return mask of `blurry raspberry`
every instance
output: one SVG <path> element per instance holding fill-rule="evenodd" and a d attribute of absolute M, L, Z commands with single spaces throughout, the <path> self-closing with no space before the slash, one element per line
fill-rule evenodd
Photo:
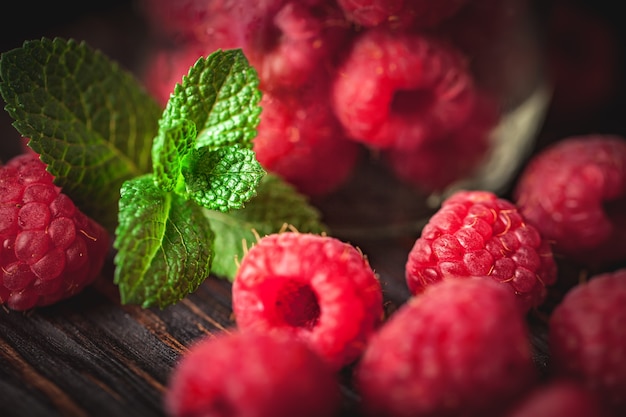
<path fill-rule="evenodd" d="M 586 283 L 580 284 L 572 288 L 555 308 L 549 320 L 549 349 L 551 353 L 551 367 L 555 375 L 577 379 L 598 394 L 605 403 L 612 406 L 617 415 L 626 415 L 626 325 L 626 268 L 613 272 L 595 275 Z"/>
<path fill-rule="evenodd" d="M 297 1 L 288 2 L 273 15 L 251 27 L 251 33 L 243 47 L 244 52 L 259 74 L 260 80 L 260 88 L 265 91 L 272 91 L 278 89 L 294 89 L 311 82 L 311 77 L 332 72 L 334 54 L 344 43 L 347 38 L 349 27 L 338 8 L 327 1 L 316 7 Z"/>
<path fill-rule="evenodd" d="M 0 302 L 13 310 L 27 310 L 35 307 L 49 305 L 77 294 L 97 278 L 109 248 L 109 236 L 102 227 L 79 211 L 70 199 L 53 184 L 53 176 L 46 171 L 46 167 L 34 153 L 16 156 L 0 169 L 0 275 Z"/>
<path fill-rule="evenodd" d="M 362 33 L 355 41 L 345 60 L 341 63 L 335 78 L 332 96 L 334 111 L 350 137 L 374 148 L 400 147 L 404 149 L 413 148 L 432 137 L 440 137 L 463 126 L 472 112 L 475 97 L 472 76 L 468 71 L 465 59 L 449 45 L 441 43 L 432 38 L 417 34 L 394 33 L 379 29 L 372 29 Z"/>
<path fill-rule="evenodd" d="M 187 0 L 181 4 L 174 2 L 159 6 L 165 9 L 174 9 L 169 13 L 151 17 L 150 9 L 146 8 L 148 16 L 156 22 L 174 20 L 184 29 L 202 32 L 192 36 L 184 37 L 186 41 L 174 46 L 188 49 L 190 44 L 200 46 L 205 56 L 218 49 L 241 48 L 253 67 L 257 70 L 260 78 L 260 88 L 265 91 L 288 88 L 295 88 L 309 82 L 309 77 L 318 73 L 331 71 L 333 67 L 334 52 L 341 46 L 348 34 L 349 26 L 338 7 L 330 3 L 319 0 L 297 1 L 288 2 L 284 0 L 258 1 L 247 0 L 238 2 L 225 0 L 200 2 Z M 168 57 L 175 62 L 169 64 L 178 70 L 179 64 L 176 60 L 182 54 L 170 53 Z M 148 4 L 152 1 L 158 4 L 162 0 L 146 0 Z"/>
<path fill-rule="evenodd" d="M 537 229 L 527 223 L 514 204 L 487 191 L 458 191 L 443 202 L 441 208 L 433 215 L 410 251 L 406 265 L 406 279 L 410 292 L 416 295 L 433 283 L 450 278 L 465 278 L 473 276 L 485 276 L 509 288 L 515 295 L 520 308 L 525 312 L 543 302 L 547 293 L 546 286 L 556 282 L 556 265 L 548 242 L 542 238 Z"/>
<path fill-rule="evenodd" d="M 359 145 L 346 137 L 329 106 L 324 104 L 328 99 L 327 89 L 320 81 L 309 88 L 282 94 L 264 93 L 260 104 L 263 109 L 257 135 L 253 141 L 257 159 L 266 170 L 280 176 L 306 195 L 317 196 L 328 194 L 346 182 L 355 167 L 359 153 Z"/>
<path fill-rule="evenodd" d="M 430 286 L 422 294 L 412 297 L 393 314 L 370 340 L 355 370 L 355 386 L 361 395 L 363 412 L 369 416 L 405 417 L 436 416 L 491 416 L 521 395 L 534 383 L 537 372 L 532 359 L 529 334 L 523 318 L 516 306 L 513 294 L 490 279 L 482 278 L 469 278 L 462 280 L 449 280 Z"/>
<path fill-rule="evenodd" d="M 490 134 L 500 118 L 494 101 L 482 96 L 478 101 L 470 117 L 458 130 L 446 134 L 440 137 L 434 136 L 418 144 L 414 148 L 408 149 L 391 147 L 387 153 L 387 162 L 394 173 L 398 178 L 426 193 L 440 192 L 452 184 L 472 174 L 486 158 L 490 145 Z"/>
<path fill-rule="evenodd" d="M 337 0 L 340 6 L 349 20 L 367 28 L 382 26 L 395 29 L 417 28 L 421 29 L 434 27 L 447 18 L 454 15 L 468 0 L 440 0 L 435 2 L 427 0 Z"/>
<path fill-rule="evenodd" d="M 509 411 L 503 417 L 607 417 L 597 396 L 582 385 L 577 382 L 570 380 L 551 380 L 543 384 L 537 386 L 517 403 L 513 405 Z"/>
<path fill-rule="evenodd" d="M 223 333 L 211 338 L 199 339 L 182 357 L 172 373 L 164 399 L 166 411 L 172 417 L 209 416 L 218 417 L 292 417 L 296 416 L 309 417 L 331 416 L 336 415 L 340 406 L 340 393 L 339 384 L 332 369 L 302 341 L 283 333 L 265 333 L 249 332 L 241 333 L 236 331 L 232 333 Z"/>
<path fill-rule="evenodd" d="M 513 194 L 516 203 L 524 217 L 540 231 L 544 237 L 552 242 L 554 254 L 564 256 L 578 263 L 599 266 L 626 259 L 626 139 L 617 136 L 601 135 L 568 137 L 545 149 L 527 164 L 520 176 Z"/>
<path fill-rule="evenodd" d="M 301 339 L 306 340 L 335 370 L 351 363 L 359 357 L 369 338 L 383 319 L 382 289 L 378 278 L 361 252 L 349 244 L 328 236 L 290 232 L 269 235 L 262 238 L 244 256 L 232 286 L 233 310 L 238 328 L 245 330 L 257 330 L 265 332 L 287 329 Z"/>
<path fill-rule="evenodd" d="M 176 43 L 183 42 L 217 43 L 225 46 L 221 48 L 228 49 L 238 47 L 243 41 L 242 36 L 246 34 L 241 29 L 270 13 L 274 13 L 286 0 L 183 0 L 138 0 L 139 10 L 146 18 L 150 26 L 157 36 Z"/>

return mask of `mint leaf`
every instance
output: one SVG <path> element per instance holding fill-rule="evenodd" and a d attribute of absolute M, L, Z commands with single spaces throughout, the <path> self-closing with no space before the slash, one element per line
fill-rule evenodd
<path fill-rule="evenodd" d="M 154 140 L 152 149 L 153 169 L 157 185 L 165 191 L 171 191 L 178 187 L 184 188 L 184 179 L 182 176 L 182 169 L 185 158 L 192 150 L 195 143 L 197 133 L 195 124 L 187 119 L 182 119 L 178 124 L 168 129 L 164 128 L 160 129 L 158 135 Z"/>
<path fill-rule="evenodd" d="M 122 304 L 139 304 L 143 307 L 158 306 L 162 308 L 177 302 L 189 293 L 193 292 L 208 277 L 213 256 L 212 252 L 214 235 L 209 223 L 202 212 L 202 208 L 174 193 L 165 192 L 156 186 L 152 175 L 146 175 L 126 182 L 122 185 L 119 212 L 119 222 L 114 243 L 116 249 L 114 281 L 119 287 Z"/>
<path fill-rule="evenodd" d="M 236 144 L 243 147 L 252 147 L 251 141 L 255 137 L 261 110 L 259 103 L 262 95 L 258 88 L 259 80 L 255 69 L 249 64 L 241 49 L 217 50 L 205 59 L 201 57 L 190 69 L 188 75 L 184 76 L 181 84 L 177 84 L 159 123 L 160 128 L 168 129 L 179 124 L 181 120 L 190 120 L 196 125 L 198 132 L 195 148 L 207 147 L 214 148 Z"/>
<path fill-rule="evenodd" d="M 255 195 L 258 184 L 265 172 L 257 160 L 254 152 L 250 149 L 240 148 L 235 145 L 211 150 L 207 147 L 196 150 L 186 159 L 187 164 L 183 168 L 183 174 L 185 178 L 186 192 L 189 197 L 203 207 L 226 212 L 230 210 L 242 208 L 247 201 Z"/>
<path fill-rule="evenodd" d="M 215 257 L 210 271 L 215 275 L 233 281 L 237 268 L 237 261 L 242 259 L 244 252 L 244 242 L 250 248 L 256 241 L 255 232 L 262 236 L 280 231 L 288 224 L 294 227 L 301 232 L 321 233 L 326 231 L 326 227 L 321 221 L 321 216 L 319 211 L 308 203 L 307 198 L 295 190 L 296 189 L 273 174 L 268 174 L 261 180 L 258 190 L 257 196 L 250 200 L 243 209 L 225 213 L 209 210 L 204 211 L 216 236 L 214 245 Z"/>
<path fill-rule="evenodd" d="M 41 157 L 55 177 L 55 181 L 73 200 L 82 211 L 112 231 L 117 221 L 117 208 L 120 186 L 126 180 L 151 170 L 150 148 L 157 129 L 161 110 L 156 102 L 145 92 L 140 83 L 101 53 L 88 47 L 85 43 L 72 40 L 42 38 L 24 42 L 23 46 L 3 53 L 0 59 L 0 92 L 6 103 L 5 108 L 14 120 L 14 125 L 21 135 L 31 139 L 30 145 Z"/>

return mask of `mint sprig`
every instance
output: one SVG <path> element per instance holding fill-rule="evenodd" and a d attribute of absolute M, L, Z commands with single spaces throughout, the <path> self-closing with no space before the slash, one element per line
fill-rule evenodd
<path fill-rule="evenodd" d="M 125 182 L 122 187 L 120 202 L 120 221 L 115 242 L 115 246 L 118 251 L 115 259 L 117 267 L 114 274 L 114 280 L 119 286 L 122 303 L 140 304 L 145 307 L 156 305 L 162 307 L 176 303 L 183 296 L 196 290 L 209 274 L 212 257 L 213 232 L 200 207 L 176 194 L 164 191 L 156 186 L 151 174 Z"/>
<path fill-rule="evenodd" d="M 14 126 L 22 136 L 30 138 L 29 146 L 39 154 L 55 177 L 55 181 L 83 212 L 96 219 L 111 232 L 117 223 L 119 191 L 123 181 L 151 171 L 150 147 L 157 130 L 161 109 L 131 75 L 101 53 L 90 48 L 85 43 L 57 38 L 52 40 L 44 38 L 25 42 L 22 47 L 5 52 L 0 58 L 0 92 L 6 103 L 5 108 L 14 120 Z"/>
<path fill-rule="evenodd" d="M 24 42 L 23 47 L 3 53 L 0 59 L 0 92 L 19 132 L 31 139 L 30 146 L 38 152 L 57 182 L 82 211 L 115 232 L 114 282 L 118 285 L 122 302 L 163 308 L 175 303 L 197 288 L 210 273 L 231 280 L 236 272 L 236 259 L 243 255 L 243 240 L 251 244 L 257 235 L 272 233 L 289 224 L 302 231 L 324 231 L 318 211 L 300 194 L 278 177 L 267 175 L 256 159 L 252 145 L 261 112 L 257 74 L 240 50 L 219 50 L 205 58 L 201 56 L 174 89 L 164 110 L 160 110 L 138 81 L 101 53 L 73 40 L 45 39 Z"/>

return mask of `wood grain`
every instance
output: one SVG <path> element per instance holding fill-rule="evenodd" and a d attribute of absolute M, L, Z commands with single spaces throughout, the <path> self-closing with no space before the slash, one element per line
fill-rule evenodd
<path fill-rule="evenodd" d="M 177 360 L 196 339 L 232 329 L 235 325 L 232 317 L 230 282 L 210 276 L 198 290 L 177 304 L 161 310 L 156 308 L 145 309 L 138 306 L 120 304 L 117 288 L 113 283 L 111 265 L 107 267 L 97 282 L 74 298 L 49 307 L 37 309 L 28 313 L 0 310 L 0 416 L 5 417 L 112 417 L 165 417 L 161 400 L 170 374 Z M 401 274 L 408 240 L 381 243 L 380 240 L 362 243 L 381 279 L 385 293 L 387 314 L 391 314 L 407 297 Z M 340 374 L 344 396 L 343 416 L 357 416 L 358 396 L 349 384 L 351 369 L 347 368 Z M 546 364 L 545 339 L 540 326 L 534 326 L 533 343 L 537 352 L 537 363 Z"/>

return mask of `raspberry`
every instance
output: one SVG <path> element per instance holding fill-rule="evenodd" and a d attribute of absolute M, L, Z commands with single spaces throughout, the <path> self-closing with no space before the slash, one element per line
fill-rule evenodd
<path fill-rule="evenodd" d="M 596 395 L 577 382 L 566 380 L 552 380 L 540 385 L 539 385 L 512 407 L 503 417 L 553 417 L 557 416 L 578 417 L 601 417 L 606 415 Z"/>
<path fill-rule="evenodd" d="M 335 113 L 347 132 L 353 139 L 378 149 L 392 147 L 412 148 L 431 137 L 441 136 L 462 126 L 471 114 L 475 99 L 473 80 L 463 56 L 449 45 L 439 42 L 434 38 L 418 34 L 395 33 L 379 29 L 369 29 L 356 38 L 344 61 L 340 65 L 334 83 L 332 97 Z"/>
<path fill-rule="evenodd" d="M 626 340 L 626 268 L 615 271 L 595 275 L 585 283 L 579 284 L 568 291 L 560 302 L 554 309 L 548 323 L 548 337 L 551 356 L 551 370 L 555 375 L 577 379 L 599 395 L 604 402 L 612 406 L 617 415 L 626 415 Z"/>
<path fill-rule="evenodd" d="M 420 191 L 427 193 L 440 192 L 452 184 L 470 175 L 484 160 L 490 148 L 489 134 L 495 126 L 499 118 L 498 111 L 494 102 L 485 96 L 480 99 L 480 104 L 476 105 L 470 118 L 458 130 L 439 137 L 431 137 L 410 149 L 391 147 L 386 154 L 387 162 L 394 174 L 401 180 L 416 187 Z"/>
<path fill-rule="evenodd" d="M 237 325 L 241 330 L 258 330 L 268 332 L 285 329 L 309 343 L 335 370 L 353 362 L 361 353 L 368 339 L 383 320 L 382 289 L 377 276 L 362 253 L 351 245 L 330 236 L 291 232 L 285 232 L 268 235 L 260 239 L 247 253 L 242 260 L 232 285 L 232 296 L 233 310 Z"/>
<path fill-rule="evenodd" d="M 182 357 L 172 373 L 164 399 L 165 407 L 171 417 L 207 416 L 288 417 L 298 416 L 313 417 L 337 415 L 341 400 L 339 385 L 333 370 L 303 342 L 284 333 L 234 332 L 197 340 Z"/>
<path fill-rule="evenodd" d="M 183 36 L 182 48 L 187 48 L 189 44 L 201 46 L 205 56 L 219 48 L 224 49 L 241 48 L 253 67 L 257 70 L 260 80 L 260 88 L 265 91 L 296 88 L 309 81 L 309 76 L 331 69 L 334 53 L 343 43 L 343 39 L 347 38 L 349 26 L 338 8 L 330 3 L 317 0 L 287 2 L 283 0 L 274 0 L 267 2 L 248 1 L 236 2 L 211 1 L 200 4 L 195 1 L 187 1 L 180 4 L 154 6 L 165 10 L 172 9 L 170 14 L 153 15 L 152 8 L 145 8 L 148 19 L 157 23 L 164 20 L 173 24 L 184 32 L 189 30 L 202 32 Z M 170 58 L 176 61 L 178 53 L 171 53 Z M 152 0 L 152 3 L 159 4 L 159 0 Z M 178 62 L 173 62 L 174 67 L 178 68 Z M 167 25 L 161 31 L 167 31 Z"/>
<path fill-rule="evenodd" d="M 446 0 L 434 2 L 425 0 L 337 0 L 340 6 L 349 20 L 367 28 L 379 26 L 385 26 L 393 29 L 404 28 L 433 28 L 447 18 L 455 14 L 467 0 Z"/>
<path fill-rule="evenodd" d="M 13 310 L 26 310 L 39 306 L 47 306 L 75 295 L 96 279 L 102 267 L 109 248 L 109 235 L 101 226 L 78 210 L 68 196 L 53 184 L 53 177 L 35 154 L 28 153 L 16 156 L 0 169 L 0 266 L 0 302 Z"/>
<path fill-rule="evenodd" d="M 330 108 L 322 104 L 329 99 L 321 81 L 310 88 L 294 92 L 279 94 L 265 93 L 260 104 L 263 109 L 257 135 L 253 142 L 258 161 L 268 171 L 276 174 L 295 186 L 299 191 L 310 196 L 319 196 L 328 194 L 346 182 L 356 165 L 360 149 L 357 143 L 347 139 Z"/>
<path fill-rule="evenodd" d="M 515 297 L 503 287 L 488 278 L 476 278 L 443 281 L 427 288 L 422 294 L 412 297 L 393 314 L 371 339 L 355 369 L 355 385 L 362 398 L 362 411 L 369 416 L 476 416 L 493 415 L 531 387 L 537 376 L 531 353 L 529 333 L 524 320 L 515 304 Z"/>
<path fill-rule="evenodd" d="M 520 308 L 525 311 L 542 303 L 547 293 L 546 286 L 556 282 L 556 266 L 549 243 L 540 234 L 536 228 L 528 224 L 513 203 L 487 191 L 458 191 L 446 199 L 439 210 L 433 215 L 410 251 L 406 265 L 406 279 L 410 292 L 416 295 L 433 283 L 450 278 L 464 278 L 472 276 L 486 276 L 508 287 L 515 295 Z"/>
<path fill-rule="evenodd" d="M 169 41 L 173 40 L 178 43 L 195 42 L 224 44 L 223 48 L 233 48 L 241 44 L 244 33 L 241 29 L 270 13 L 274 13 L 286 0 L 247 1 L 243 0 L 140 0 L 138 4 L 140 11 L 158 36 L 164 38 Z"/>
<path fill-rule="evenodd" d="M 339 9 L 326 2 L 319 6 L 309 5 L 300 1 L 288 2 L 273 15 L 268 15 L 251 29 L 252 34 L 242 48 L 252 64 L 259 73 L 261 90 L 268 91 L 279 89 L 293 89 L 311 83 L 310 77 L 332 70 L 332 61 L 335 53 L 348 37 L 348 24 L 344 19 Z"/>
<path fill-rule="evenodd" d="M 514 199 L 524 217 L 548 239 L 552 241 L 554 253 L 580 263 L 596 266 L 603 266 L 615 261 L 626 259 L 626 140 L 620 136 L 604 135 L 569 136 L 540 152 L 526 165 L 520 176 L 513 193 Z"/>

